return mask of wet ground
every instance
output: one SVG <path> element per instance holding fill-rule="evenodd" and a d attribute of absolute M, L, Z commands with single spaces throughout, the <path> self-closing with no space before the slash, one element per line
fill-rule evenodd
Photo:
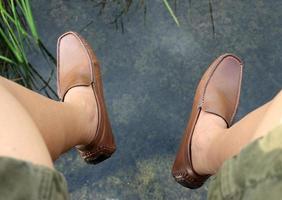
<path fill-rule="evenodd" d="M 281 43 L 282 39 L 282 2 L 274 0 L 263 1 L 259 0 L 239 1 L 227 0 L 211 0 L 212 8 L 207 0 L 178 0 L 176 6 L 176 13 L 180 22 L 180 28 L 176 25 L 160 0 L 146 1 L 146 7 L 142 6 L 137 7 L 137 2 L 131 6 L 128 13 L 117 19 L 117 23 L 112 23 L 122 10 L 114 1 L 110 1 L 100 15 L 101 7 L 95 7 L 97 1 L 85 0 L 31 0 L 32 5 L 38 29 L 43 41 L 54 56 L 56 52 L 56 38 L 65 31 L 72 30 L 77 31 L 87 39 L 94 48 L 102 66 L 105 95 L 110 117 L 117 142 L 118 149 L 112 158 L 96 166 L 87 165 L 80 159 L 75 151 L 71 151 L 62 157 L 56 164 L 57 168 L 66 176 L 72 199 L 125 199 L 129 200 L 142 199 L 206 199 L 207 185 L 199 190 L 190 190 L 182 187 L 174 182 L 170 174 L 171 166 L 191 108 L 195 87 L 202 73 L 214 58 L 225 52 L 233 52 L 242 58 L 245 64 L 241 100 L 237 120 L 272 97 L 281 89 L 282 71 Z M 42 66 L 41 71 L 46 74 L 49 70 L 46 62 L 33 52 L 31 56 L 34 63 Z M 54 76 L 52 86 L 55 88 Z"/>

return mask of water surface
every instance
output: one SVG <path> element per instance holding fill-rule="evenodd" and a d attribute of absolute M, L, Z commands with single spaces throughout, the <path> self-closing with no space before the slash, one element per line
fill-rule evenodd
<path fill-rule="evenodd" d="M 189 190 L 175 183 L 170 174 L 171 167 L 190 111 L 196 85 L 203 72 L 214 58 L 225 52 L 235 53 L 243 59 L 245 65 L 241 98 L 237 119 L 241 118 L 247 113 L 271 98 L 280 90 L 282 77 L 281 66 L 282 2 L 273 0 L 264 1 L 260 0 L 239 1 L 223 0 L 212 0 L 212 22 L 209 1 L 205 0 L 177 1 L 176 15 L 178 16 L 181 26 L 177 27 L 160 0 L 146 1 L 146 9 L 144 13 L 144 7 L 136 8 L 136 1 L 132 6 L 127 14 L 118 19 L 117 24 L 111 24 L 120 10 L 114 3 L 108 4 L 99 16 L 100 9 L 94 6 L 97 1 L 85 0 L 31 0 L 39 31 L 43 41 L 52 53 L 56 55 L 56 38 L 65 31 L 73 30 L 78 32 L 85 37 L 94 48 L 101 63 L 102 68 L 106 101 L 117 143 L 118 149 L 112 158 L 96 166 L 87 165 L 80 159 L 75 151 L 71 151 L 62 157 L 56 164 L 57 168 L 66 176 L 72 199 L 122 199 L 130 200 L 143 199 L 206 199 L 207 185 L 198 190 Z M 39 59 L 36 53 L 31 53 L 32 61 L 41 67 L 42 72 L 49 71 L 43 59 Z M 55 89 L 55 76 L 52 84 Z"/>

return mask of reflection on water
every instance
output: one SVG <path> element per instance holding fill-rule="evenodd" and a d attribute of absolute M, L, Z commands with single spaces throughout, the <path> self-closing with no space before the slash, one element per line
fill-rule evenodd
<path fill-rule="evenodd" d="M 72 199 L 206 199 L 207 186 L 195 191 L 186 189 L 175 183 L 170 174 L 170 169 L 191 108 L 194 89 L 202 73 L 213 59 L 223 52 L 232 52 L 239 55 L 245 62 L 242 95 L 237 119 L 272 97 L 281 87 L 282 74 L 281 69 L 282 59 L 281 55 L 282 13 L 282 2 L 273 0 L 265 1 L 252 0 L 246 1 L 218 0 L 208 1 L 204 0 L 192 1 L 178 0 L 176 6 L 176 13 L 181 25 L 178 29 L 160 0 L 152 1 L 146 1 L 146 19 L 144 20 L 144 3 L 142 9 L 134 9 L 138 3 L 132 3 L 126 15 L 122 15 L 123 33 L 112 24 L 115 14 L 119 13 L 114 1 L 102 10 L 96 6 L 96 1 L 86 0 L 82 1 L 72 0 L 51 0 L 47 3 L 43 0 L 33 0 L 34 15 L 37 20 L 38 28 L 44 42 L 55 56 L 56 38 L 62 33 L 69 30 L 79 31 L 91 43 L 101 61 L 107 105 L 117 141 L 118 149 L 114 156 L 110 159 L 97 166 L 90 166 L 83 163 L 74 151 L 68 153 L 57 162 L 57 168 L 65 174 L 69 184 Z M 41 64 L 44 73 L 44 61 L 38 60 L 36 54 L 31 54 L 34 63 Z M 212 15 L 210 10 L 212 1 Z M 55 86 L 54 76 L 53 87 Z"/>
<path fill-rule="evenodd" d="M 116 0 L 112 1 L 106 0 L 93 0 L 94 6 L 98 8 L 98 14 L 101 15 L 105 15 L 112 16 L 108 19 L 110 19 L 109 24 L 113 24 L 117 30 L 120 29 L 124 34 L 124 16 L 128 14 L 130 10 L 134 10 L 130 12 L 134 12 L 139 9 L 142 9 L 144 14 L 144 18 L 145 20 L 147 10 L 146 1 L 144 0 L 139 0 L 135 1 L 135 3 L 131 0 Z M 84 27 L 79 31 L 82 31 L 94 22 L 94 20 L 92 20 Z"/>

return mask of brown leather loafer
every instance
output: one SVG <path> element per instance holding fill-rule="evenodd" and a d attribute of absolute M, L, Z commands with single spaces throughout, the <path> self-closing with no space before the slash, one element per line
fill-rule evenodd
<path fill-rule="evenodd" d="M 188 188 L 195 189 L 203 185 L 210 175 L 200 175 L 194 170 L 192 161 L 191 144 L 193 134 L 195 126 L 197 123 L 200 112 L 206 112 L 214 114 L 223 118 L 226 122 L 228 127 L 230 127 L 238 106 L 241 85 L 242 73 L 242 68 L 243 66 L 241 60 L 237 57 L 231 54 L 226 54 L 219 57 L 211 64 L 202 77 L 198 85 L 194 99 L 192 110 L 189 121 L 185 130 L 180 147 L 173 166 L 172 173 L 173 176 L 178 183 Z"/>
<path fill-rule="evenodd" d="M 70 89 L 79 86 L 92 86 L 93 92 L 97 102 L 98 110 L 98 127 L 95 134 L 95 138 L 87 145 L 76 146 L 80 154 L 85 161 L 92 164 L 96 164 L 110 157 L 114 152 L 116 148 L 115 142 L 107 112 L 103 94 L 103 88 L 101 76 L 100 67 L 95 55 L 91 48 L 81 36 L 74 32 L 67 32 L 61 36 L 58 40 L 57 50 L 58 60 L 57 80 L 58 94 L 62 102 L 66 94 Z"/>

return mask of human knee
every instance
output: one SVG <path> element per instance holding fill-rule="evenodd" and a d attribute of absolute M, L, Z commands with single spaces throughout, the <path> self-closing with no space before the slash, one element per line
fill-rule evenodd
<path fill-rule="evenodd" d="M 274 98 L 274 100 L 280 100 L 282 104 L 282 90 L 280 90 L 276 95 Z"/>
<path fill-rule="evenodd" d="M 4 87 L 1 83 L 1 79 L 0 82 L 0 92 L 1 96 L 0 94 L 0 99 L 5 99 L 5 97 L 9 96 L 14 98 L 12 94 L 8 91 L 6 87 Z"/>
<path fill-rule="evenodd" d="M 5 84 L 4 83 L 5 79 L 6 78 L 0 75 L 0 86 L 4 87 Z"/>
<path fill-rule="evenodd" d="M 0 78 L 0 91 L 3 92 L 1 91 L 6 92 L 7 90 L 1 83 L 1 76 Z M 1 92 L 1 94 L 2 94 L 2 93 Z"/>

